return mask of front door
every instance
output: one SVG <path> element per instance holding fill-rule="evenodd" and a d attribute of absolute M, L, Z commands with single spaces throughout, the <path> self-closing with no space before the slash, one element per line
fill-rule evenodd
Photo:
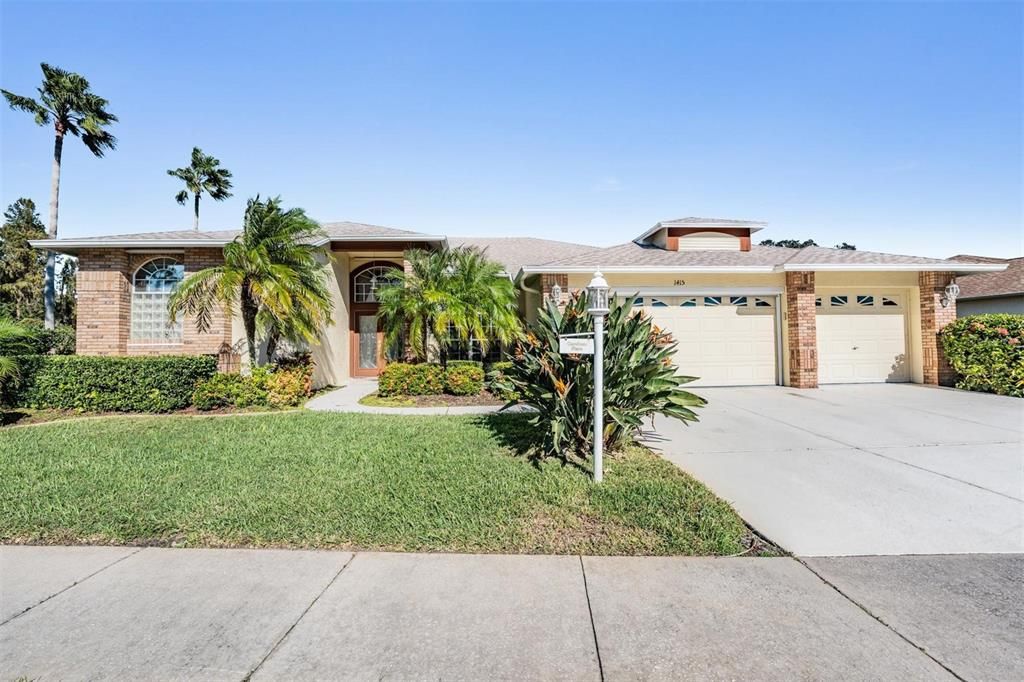
<path fill-rule="evenodd" d="M 378 326 L 377 316 L 373 314 L 356 314 L 356 329 L 354 329 L 352 374 L 356 376 L 377 376 L 381 367 L 383 358 L 381 352 L 382 341 Z"/>

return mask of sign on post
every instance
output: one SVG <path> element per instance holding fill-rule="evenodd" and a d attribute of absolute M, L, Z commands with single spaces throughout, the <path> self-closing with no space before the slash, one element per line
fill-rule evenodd
<path fill-rule="evenodd" d="M 594 339 L 590 337 L 559 336 L 559 352 L 562 354 L 594 355 Z"/>

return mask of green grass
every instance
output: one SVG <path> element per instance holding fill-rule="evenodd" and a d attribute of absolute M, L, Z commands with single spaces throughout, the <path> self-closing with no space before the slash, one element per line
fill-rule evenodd
<path fill-rule="evenodd" d="M 730 554 L 743 551 L 749 534 L 733 510 L 699 483 L 644 449 L 635 448 L 606 460 L 605 483 L 595 487 L 584 469 L 550 460 L 537 465 L 515 451 L 526 428 L 521 416 L 449 417 L 298 413 L 225 417 L 119 417 L 0 430 L 0 542 L 148 544 L 196 546 L 263 546 L 452 551 L 615 554 Z"/>

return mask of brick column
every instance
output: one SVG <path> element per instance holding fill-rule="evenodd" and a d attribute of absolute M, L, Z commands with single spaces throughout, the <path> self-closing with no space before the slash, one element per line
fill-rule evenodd
<path fill-rule="evenodd" d="M 561 291 L 558 303 L 559 307 L 563 305 L 567 302 L 569 297 L 568 282 L 568 275 L 563 273 L 555 274 L 542 274 L 542 281 L 543 303 L 545 305 L 548 300 L 551 299 L 553 287 L 557 284 Z"/>
<path fill-rule="evenodd" d="M 923 384 L 951 386 L 955 383 L 956 376 L 949 364 L 943 351 L 939 334 L 944 327 L 956 320 L 956 301 L 951 301 L 947 307 L 943 307 L 941 302 L 945 286 L 951 282 L 954 276 L 952 273 L 933 272 L 920 272 L 919 277 L 920 311 L 922 346 Z"/>
<path fill-rule="evenodd" d="M 113 249 L 84 249 L 78 254 L 79 268 L 76 280 L 77 304 L 76 353 L 82 355 L 120 355 L 126 353 L 130 329 L 130 308 L 129 259 L 126 251 Z"/>
<path fill-rule="evenodd" d="M 818 384 L 818 373 L 816 329 L 815 282 L 814 272 L 801 272 L 786 272 L 787 325 L 789 349 L 789 383 L 794 388 L 816 388 Z"/>

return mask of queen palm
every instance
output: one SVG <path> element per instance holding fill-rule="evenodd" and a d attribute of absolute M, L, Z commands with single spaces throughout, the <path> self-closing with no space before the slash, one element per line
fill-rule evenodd
<path fill-rule="evenodd" d="M 379 314 L 389 345 L 397 344 L 408 334 L 409 343 L 418 360 L 428 360 L 431 336 L 438 347 L 442 364 L 446 362 L 453 335 L 462 341 L 476 338 L 485 352 L 492 341 L 509 342 L 519 333 L 520 323 L 516 310 L 516 295 L 512 282 L 502 274 L 501 266 L 486 259 L 480 251 L 468 248 L 432 251 L 413 249 L 406 252 L 405 258 L 409 265 L 406 271 L 395 269 L 391 274 L 395 283 L 378 291 Z"/>
<path fill-rule="evenodd" d="M 220 161 L 211 155 L 204 154 L 200 148 L 194 147 L 192 151 L 191 162 L 189 166 L 167 171 L 168 175 L 181 179 L 185 184 L 185 189 L 178 192 L 174 199 L 181 205 L 185 205 L 191 193 L 193 198 L 194 210 L 193 230 L 199 231 L 199 220 L 200 198 L 204 192 L 216 201 L 222 201 L 233 195 L 229 191 L 232 187 L 230 171 L 220 167 Z"/>
<path fill-rule="evenodd" d="M 199 332 L 208 331 L 214 313 L 222 307 L 232 315 L 238 310 L 244 326 L 251 366 L 257 365 L 257 336 L 274 333 L 294 342 L 313 342 L 322 328 L 330 322 L 333 305 L 326 282 L 326 265 L 318 259 L 319 247 L 313 245 L 323 234 L 318 225 L 299 208 L 282 210 L 279 198 L 262 201 L 258 196 L 247 203 L 242 232 L 222 249 L 225 263 L 195 272 L 184 280 L 170 297 L 169 308 L 172 319 L 181 314 L 193 315 Z"/>
<path fill-rule="evenodd" d="M 48 239 L 56 239 L 58 230 L 59 188 L 64 137 L 69 134 L 79 138 L 96 157 L 103 157 L 105 150 L 116 148 L 116 139 L 106 128 L 119 119 L 106 110 L 108 101 L 91 92 L 89 82 L 81 75 L 42 63 L 43 83 L 38 89 L 39 99 L 17 95 L 6 90 L 0 90 L 12 109 L 24 111 L 33 114 L 36 123 L 41 126 L 53 123 L 55 134 L 52 168 Z M 56 253 L 47 251 L 44 280 L 45 326 L 49 329 L 55 326 L 55 297 L 54 290 Z"/>

